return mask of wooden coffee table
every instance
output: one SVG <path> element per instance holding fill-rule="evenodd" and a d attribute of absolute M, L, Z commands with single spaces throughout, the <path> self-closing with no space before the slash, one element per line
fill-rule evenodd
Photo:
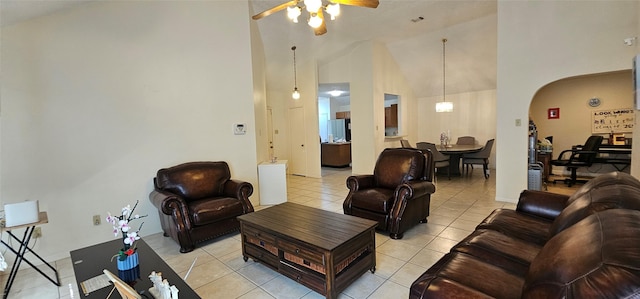
<path fill-rule="evenodd" d="M 321 210 L 288 202 L 238 217 L 242 238 L 242 248 L 244 260 L 253 259 L 329 298 L 337 298 L 339 293 L 368 270 L 374 273 L 376 264 L 375 253 L 375 229 L 377 222 L 352 216 Z"/>

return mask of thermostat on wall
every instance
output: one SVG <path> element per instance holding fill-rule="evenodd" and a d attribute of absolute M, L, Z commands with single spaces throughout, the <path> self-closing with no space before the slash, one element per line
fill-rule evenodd
<path fill-rule="evenodd" d="M 234 134 L 237 135 L 242 135 L 246 134 L 246 125 L 243 123 L 237 123 L 239 124 L 234 124 Z"/>

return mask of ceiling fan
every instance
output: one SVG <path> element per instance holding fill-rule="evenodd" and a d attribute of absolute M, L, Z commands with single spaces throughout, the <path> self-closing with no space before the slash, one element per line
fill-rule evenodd
<path fill-rule="evenodd" d="M 379 4 L 379 0 L 293 0 L 281 4 L 253 16 L 252 19 L 257 20 L 282 10 L 287 9 L 287 15 L 294 23 L 298 23 L 298 18 L 301 14 L 303 8 L 308 11 L 309 15 L 308 23 L 314 30 L 315 35 L 321 35 L 327 32 L 323 11 L 330 15 L 330 16 L 333 21 L 340 13 L 340 4 L 354 6 L 376 8 Z M 324 4 L 325 1 L 329 4 Z"/>

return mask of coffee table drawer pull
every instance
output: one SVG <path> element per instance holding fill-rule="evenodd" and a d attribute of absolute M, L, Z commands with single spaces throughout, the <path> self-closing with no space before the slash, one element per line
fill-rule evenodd
<path fill-rule="evenodd" d="M 300 244 L 291 243 L 286 240 L 278 239 L 276 242 L 276 246 L 284 250 L 285 251 L 297 256 L 302 259 L 309 260 L 313 262 L 321 265 L 325 264 L 324 260 L 324 256 L 323 254 L 308 248 L 298 245 Z"/>
<path fill-rule="evenodd" d="M 297 247 L 295 250 L 296 255 L 297 254 L 301 253 L 300 252 L 300 251 Z"/>

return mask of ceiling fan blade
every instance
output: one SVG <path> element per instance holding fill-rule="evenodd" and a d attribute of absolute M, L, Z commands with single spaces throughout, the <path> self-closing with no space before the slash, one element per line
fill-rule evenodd
<path fill-rule="evenodd" d="M 372 8 L 377 8 L 379 4 L 379 0 L 330 0 L 330 2 L 336 3 L 344 5 L 356 6 Z"/>
<path fill-rule="evenodd" d="M 322 35 L 326 33 L 327 33 L 326 22 L 321 8 L 319 11 L 318 9 L 317 15 L 322 19 L 322 23 L 321 24 L 318 28 L 314 28 L 314 32 L 316 36 Z"/>
<path fill-rule="evenodd" d="M 299 0 L 293 0 L 288 2 L 287 2 L 274 7 L 253 16 L 252 19 L 254 20 L 258 20 L 262 18 L 270 15 L 277 12 L 285 9 L 290 6 L 294 6 L 298 4 Z"/>

